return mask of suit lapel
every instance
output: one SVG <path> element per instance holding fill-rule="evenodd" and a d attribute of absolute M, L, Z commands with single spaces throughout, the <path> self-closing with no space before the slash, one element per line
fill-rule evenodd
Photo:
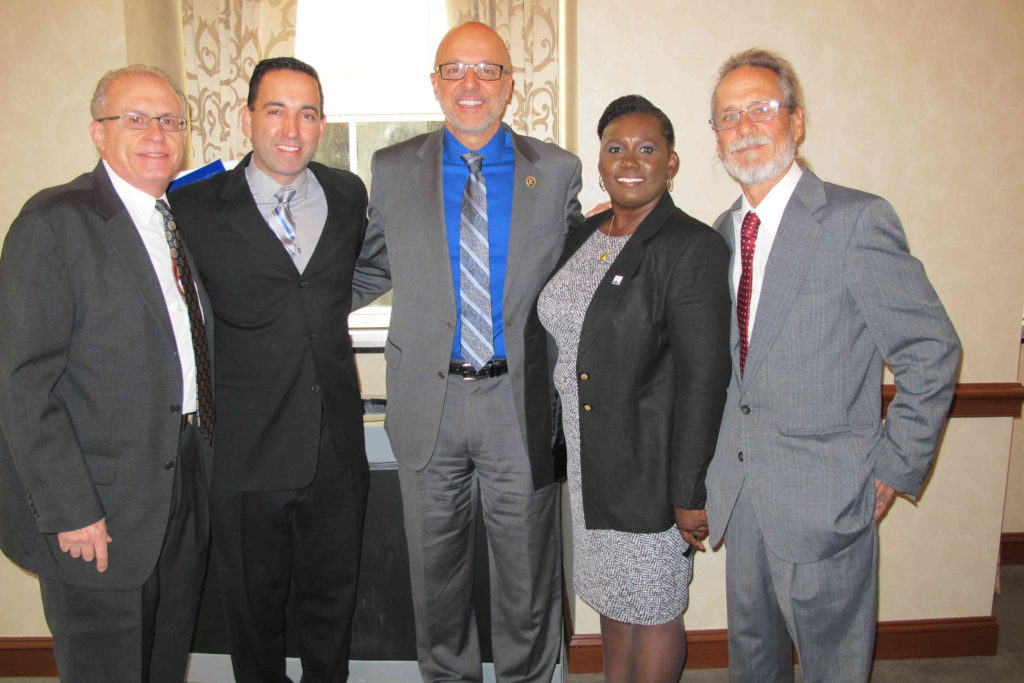
<path fill-rule="evenodd" d="M 612 314 L 625 292 L 632 284 L 633 276 L 643 261 L 646 251 L 646 243 L 662 229 L 675 208 L 669 193 L 665 192 L 657 205 L 645 218 L 614 261 L 598 286 L 587 310 L 581 332 L 578 355 L 582 355 L 592 342 L 599 337 L 607 319 Z"/>
<path fill-rule="evenodd" d="M 750 340 L 750 348 L 743 379 L 748 380 L 755 375 L 785 323 L 817 247 L 821 234 L 820 226 L 812 213 L 825 204 L 824 184 L 806 168 L 785 210 L 769 256 Z"/>
<path fill-rule="evenodd" d="M 545 179 L 541 170 L 536 164 L 537 156 L 519 136 L 513 133 L 512 138 L 515 159 L 514 164 L 513 198 L 508 251 L 503 299 L 505 310 L 509 310 L 509 297 L 515 286 L 515 276 L 519 265 L 527 256 L 530 234 L 534 224 L 534 216 L 538 198 Z M 500 135 L 507 128 L 503 125 L 499 131 Z M 533 178 L 534 182 L 527 184 L 527 178 Z"/>
<path fill-rule="evenodd" d="M 725 240 L 728 246 L 731 255 L 729 271 L 730 297 L 732 304 L 732 311 L 730 329 L 730 345 L 734 376 L 739 378 L 739 335 L 736 308 L 736 297 L 737 285 L 734 280 L 732 264 L 735 258 L 735 243 L 733 213 L 743 205 L 741 199 L 737 199 L 733 206 L 718 218 L 714 227 Z"/>
<path fill-rule="evenodd" d="M 425 236 L 431 253 L 424 255 L 424 261 L 430 263 L 450 263 L 443 193 L 443 174 L 442 170 L 444 127 L 427 136 L 417 152 L 417 156 L 421 169 L 404 174 L 408 187 L 395 189 L 409 197 L 417 197 L 417 212 L 425 219 L 417 223 L 427 232 Z M 454 300 L 454 287 L 449 288 L 449 299 Z M 445 268 L 451 278 L 451 267 Z"/>
<path fill-rule="evenodd" d="M 251 152 L 230 172 L 221 195 L 224 205 L 222 210 L 228 223 L 248 240 L 256 250 L 262 253 L 276 266 L 296 271 L 294 263 L 278 237 L 267 224 L 257 206 L 248 185 L 244 170 L 252 157 Z"/>
<path fill-rule="evenodd" d="M 347 204 L 348 200 L 337 188 L 326 173 L 326 167 L 311 161 L 309 167 L 323 191 L 327 208 L 327 214 L 321 234 L 305 267 L 304 274 L 314 273 L 318 269 L 335 265 L 327 261 L 322 267 L 320 263 L 324 258 L 331 258 L 331 247 L 333 242 L 341 238 L 341 232 L 343 228 L 341 221 L 343 207 Z"/>
<path fill-rule="evenodd" d="M 91 179 L 95 195 L 95 210 L 107 220 L 100 232 L 107 241 L 110 253 L 114 254 L 128 274 L 128 278 L 163 331 L 173 339 L 173 332 L 165 300 L 151 260 L 140 235 L 125 207 L 110 181 L 105 168 L 101 161 L 92 172 Z"/>

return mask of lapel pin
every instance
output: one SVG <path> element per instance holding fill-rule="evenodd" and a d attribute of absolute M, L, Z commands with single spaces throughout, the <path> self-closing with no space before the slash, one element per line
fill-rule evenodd
<path fill-rule="evenodd" d="M 619 285 L 621 284 L 623 280 L 623 276 L 621 275 L 616 275 L 612 280 L 612 285 Z"/>
<path fill-rule="evenodd" d="M 536 178 L 533 176 L 527 176 L 525 180 L 526 185 L 531 188 L 535 187 L 537 182 Z"/>

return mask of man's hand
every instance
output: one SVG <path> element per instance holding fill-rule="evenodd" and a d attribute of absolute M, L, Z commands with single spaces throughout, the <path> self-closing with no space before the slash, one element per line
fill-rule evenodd
<path fill-rule="evenodd" d="M 593 216 L 608 210 L 611 208 L 611 201 L 598 204 L 591 209 L 585 216 L 585 218 L 589 218 Z"/>
<path fill-rule="evenodd" d="M 108 566 L 108 553 L 107 544 L 112 542 L 112 538 L 108 535 L 105 523 L 105 518 L 86 527 L 72 531 L 57 533 L 60 549 L 64 552 L 69 552 L 72 558 L 81 558 L 87 562 L 96 561 L 96 568 L 98 572 L 104 572 Z"/>
<path fill-rule="evenodd" d="M 674 508 L 676 524 L 684 540 L 693 547 L 701 551 L 705 550 L 701 540 L 707 537 L 709 531 L 707 514 L 706 509 L 690 510 Z"/>
<path fill-rule="evenodd" d="M 895 490 L 891 487 L 885 484 L 876 478 L 875 481 L 876 500 L 873 520 L 877 521 L 888 509 L 892 503 L 895 497 Z"/>

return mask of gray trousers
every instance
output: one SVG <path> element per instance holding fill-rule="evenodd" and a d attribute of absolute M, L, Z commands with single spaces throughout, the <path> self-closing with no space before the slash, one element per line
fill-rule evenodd
<path fill-rule="evenodd" d="M 870 676 L 877 620 L 878 550 L 877 527 L 872 523 L 855 542 L 835 555 L 818 562 L 795 564 L 780 559 L 766 546 L 746 489 L 742 489 L 725 532 L 730 682 L 793 681 L 792 644 L 796 646 L 804 681 L 810 683 L 867 682 Z"/>
<path fill-rule="evenodd" d="M 408 547 L 420 671 L 424 681 L 480 681 L 482 677 L 480 648 L 475 614 L 472 606 L 474 541 L 479 501 L 488 541 L 494 662 L 497 681 L 550 681 L 560 649 L 561 585 L 557 483 L 534 492 L 528 458 L 514 412 L 511 384 L 507 376 L 467 381 L 450 375 L 437 445 L 429 463 L 420 471 L 398 466 Z"/>

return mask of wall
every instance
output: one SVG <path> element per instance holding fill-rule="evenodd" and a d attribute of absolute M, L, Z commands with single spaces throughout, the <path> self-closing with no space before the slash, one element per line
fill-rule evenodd
<path fill-rule="evenodd" d="M 597 186 L 597 121 L 606 103 L 623 93 L 641 93 L 665 110 L 675 125 L 681 165 L 673 196 L 678 206 L 709 223 L 738 196 L 738 188 L 719 166 L 707 120 L 715 70 L 729 54 L 757 45 L 780 51 L 791 60 L 802 80 L 807 104 L 807 139 L 801 150 L 821 178 L 880 194 L 891 201 L 903 220 L 913 252 L 922 260 L 965 344 L 961 382 L 1016 382 L 1024 285 L 1024 236 L 1015 213 L 1024 189 L 1018 161 L 1024 150 L 1024 133 L 1017 124 L 1024 104 L 1024 61 L 1017 38 L 1024 29 L 1024 5 L 1014 0 L 922 0 L 837 2 L 810 4 L 793 0 L 738 0 L 727 4 L 677 0 L 636 0 L 630 4 L 601 0 L 566 2 L 578 45 L 566 68 L 576 75 L 578 98 L 575 122 L 584 172 L 583 206 L 588 208 L 604 198 Z M 1010 418 L 957 419 L 948 428 L 933 475 L 918 506 L 899 499 L 881 527 L 881 619 L 908 619 L 990 615 L 1011 429 Z M 686 621 L 688 628 L 724 628 L 724 550 L 699 556 Z M 577 601 L 576 632 L 598 632 L 596 613 Z"/>
<path fill-rule="evenodd" d="M 7 229 L 26 200 L 39 189 L 67 181 L 94 166 L 99 159 L 88 133 L 90 99 L 96 82 L 105 71 L 126 64 L 126 48 L 123 0 L 91 0 L 87 3 L 75 3 L 64 0 L 34 0 L 30 2 L 5 2 L 0 13 L 0 41 L 9 56 L 0 63 L 0 100 L 7 103 L 0 142 L 5 152 L 0 178 L 4 201 L 0 202 L 0 240 L 6 235 Z M 0 555 L 0 637 L 49 635 L 42 614 L 37 581 Z"/>
<path fill-rule="evenodd" d="M 1024 418 L 1015 418 L 1013 422 L 1013 431 L 1011 443 L 1010 462 L 1008 470 L 1003 522 L 1002 531 L 1008 533 L 1019 533 L 1024 532 Z M 1024 383 L 1024 344 L 1022 344 L 1018 366 L 1018 381 Z"/>

